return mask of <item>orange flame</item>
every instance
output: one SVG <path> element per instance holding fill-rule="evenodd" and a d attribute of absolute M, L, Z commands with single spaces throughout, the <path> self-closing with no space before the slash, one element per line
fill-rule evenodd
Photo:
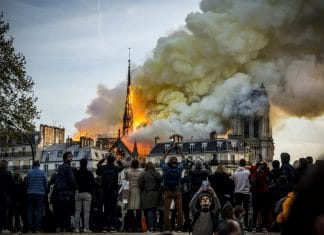
<path fill-rule="evenodd" d="M 80 137 L 89 137 L 93 139 L 94 139 L 95 135 L 90 131 L 92 130 L 81 130 L 83 131 L 79 131 L 79 132 L 74 134 L 72 138 L 74 142 L 75 141 L 79 141 L 80 139 Z"/>
<path fill-rule="evenodd" d="M 137 142 L 137 147 L 138 153 L 140 158 L 145 158 L 148 153 L 149 153 L 152 148 L 152 145 L 149 143 L 141 142 Z M 131 140 L 128 136 L 124 136 L 122 139 L 123 142 L 132 153 L 134 149 L 134 141 Z"/>
<path fill-rule="evenodd" d="M 149 124 L 149 121 L 146 114 L 147 113 L 143 100 L 133 87 L 131 87 L 131 92 L 130 99 L 133 110 L 133 122 L 135 131 L 138 128 L 146 125 Z"/>

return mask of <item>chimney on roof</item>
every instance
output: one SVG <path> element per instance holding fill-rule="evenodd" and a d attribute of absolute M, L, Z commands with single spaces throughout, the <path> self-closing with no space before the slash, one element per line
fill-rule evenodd
<path fill-rule="evenodd" d="M 183 140 L 183 136 L 179 134 L 175 134 L 171 136 L 170 135 L 170 140 L 171 138 L 173 142 L 179 142 Z"/>
<path fill-rule="evenodd" d="M 210 135 L 210 140 L 218 139 L 217 138 L 217 132 L 215 130 L 211 132 Z"/>

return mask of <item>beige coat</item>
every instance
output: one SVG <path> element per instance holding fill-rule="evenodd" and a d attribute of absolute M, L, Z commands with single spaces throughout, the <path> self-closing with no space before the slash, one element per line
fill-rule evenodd
<path fill-rule="evenodd" d="M 142 171 L 143 170 L 137 169 L 133 169 L 131 168 L 127 170 L 125 176 L 127 181 L 128 179 L 129 183 L 129 191 L 130 189 L 129 201 L 127 207 L 128 210 L 139 209 L 141 209 L 141 193 L 139 185 L 139 181 Z"/>

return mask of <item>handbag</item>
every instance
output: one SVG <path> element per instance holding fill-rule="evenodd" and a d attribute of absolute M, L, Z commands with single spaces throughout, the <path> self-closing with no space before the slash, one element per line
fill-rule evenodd
<path fill-rule="evenodd" d="M 142 215 L 141 220 L 141 226 L 142 232 L 146 232 L 148 228 L 147 226 L 146 219 L 144 215 Z"/>

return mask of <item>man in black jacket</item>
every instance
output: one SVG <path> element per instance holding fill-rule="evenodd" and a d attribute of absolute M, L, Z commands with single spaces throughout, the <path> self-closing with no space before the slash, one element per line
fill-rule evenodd
<path fill-rule="evenodd" d="M 1 159 L 0 164 L 0 200 L 1 204 L 0 209 L 0 234 L 1 232 L 5 233 L 9 233 L 8 226 L 8 213 L 10 202 L 10 198 L 14 184 L 14 180 L 12 175 L 10 174 L 12 173 L 7 170 L 7 161 Z"/>
<path fill-rule="evenodd" d="M 114 165 L 115 159 L 115 155 L 112 153 L 107 153 L 103 159 L 98 162 L 98 168 L 97 173 L 102 176 L 102 182 L 104 206 L 104 212 L 107 219 L 107 228 L 109 232 L 114 232 L 113 223 L 115 217 L 115 213 L 117 205 L 118 185 L 118 173 L 122 171 L 124 167 L 120 159 L 117 159 L 118 166 Z M 105 160 L 107 160 L 107 165 L 102 165 Z"/>
<path fill-rule="evenodd" d="M 60 219 L 59 223 L 61 232 L 65 231 L 70 232 L 71 230 L 71 221 L 72 209 L 74 208 L 75 198 L 76 183 L 75 179 L 71 165 L 72 158 L 73 156 L 71 152 L 65 152 L 63 155 L 63 164 L 59 166 L 57 176 L 57 186 L 59 201 L 59 211 Z"/>

